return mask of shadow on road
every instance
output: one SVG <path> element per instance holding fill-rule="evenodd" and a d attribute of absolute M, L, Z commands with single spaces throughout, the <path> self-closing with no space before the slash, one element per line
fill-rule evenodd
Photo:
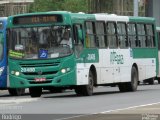
<path fill-rule="evenodd" d="M 58 93 L 57 95 L 55 94 L 51 94 L 53 95 L 42 97 L 45 98 L 64 98 L 77 97 L 92 97 L 90 96 L 82 96 L 78 95 L 72 91 L 73 92 L 63 93 Z M 103 95 L 116 94 L 121 92 L 118 91 L 110 91 L 106 92 L 96 92 L 91 96 L 96 96 Z"/>

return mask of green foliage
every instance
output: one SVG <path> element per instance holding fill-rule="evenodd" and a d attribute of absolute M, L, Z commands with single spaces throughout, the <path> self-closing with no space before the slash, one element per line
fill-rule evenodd
<path fill-rule="evenodd" d="M 79 12 L 87 12 L 87 6 L 88 8 L 87 1 L 88 0 L 34 0 L 35 2 L 30 6 L 29 11 L 30 12 L 36 12 L 51 11 L 59 11 L 57 10 L 62 11 L 62 10 L 64 11 Z"/>
<path fill-rule="evenodd" d="M 64 3 L 62 5 L 63 10 L 71 11 L 72 12 L 87 12 L 88 11 L 87 7 L 88 8 L 87 2 L 88 4 L 87 0 L 64 0 Z"/>

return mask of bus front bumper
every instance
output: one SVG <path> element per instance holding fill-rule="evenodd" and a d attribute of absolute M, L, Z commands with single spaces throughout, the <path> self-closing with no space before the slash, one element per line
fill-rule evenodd
<path fill-rule="evenodd" d="M 73 72 L 66 73 L 66 74 L 54 77 L 52 80 L 47 80 L 43 81 L 39 82 L 41 81 L 38 82 L 34 80 L 30 81 L 22 77 L 13 75 L 9 75 L 10 85 L 11 88 L 22 88 L 37 87 L 49 87 L 49 86 L 53 87 L 51 86 L 56 87 L 62 87 L 76 85 L 76 82 L 75 71 L 71 71 Z"/>

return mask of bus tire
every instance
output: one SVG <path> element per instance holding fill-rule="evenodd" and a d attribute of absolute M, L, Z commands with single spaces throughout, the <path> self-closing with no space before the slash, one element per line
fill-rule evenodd
<path fill-rule="evenodd" d="M 131 72 L 131 82 L 126 83 L 122 83 L 118 85 L 120 92 L 124 92 L 135 91 L 137 90 L 138 82 L 138 75 L 137 70 L 133 65 Z"/>
<path fill-rule="evenodd" d="M 138 82 L 139 81 L 138 78 L 138 74 L 137 70 L 133 65 L 131 72 L 131 82 L 127 83 L 128 92 L 129 91 L 136 91 L 137 90 Z"/>
<path fill-rule="evenodd" d="M 42 93 L 42 88 L 40 87 L 31 87 L 30 89 L 29 87 L 30 96 L 33 97 L 40 97 Z"/>
<path fill-rule="evenodd" d="M 93 88 L 94 80 L 92 72 L 90 70 L 88 77 L 88 83 L 90 84 L 87 85 L 77 86 L 75 89 L 76 94 L 78 95 L 89 96 L 93 95 Z"/>
<path fill-rule="evenodd" d="M 8 91 L 11 96 L 20 96 L 24 94 L 25 92 L 25 88 L 9 88 Z"/>

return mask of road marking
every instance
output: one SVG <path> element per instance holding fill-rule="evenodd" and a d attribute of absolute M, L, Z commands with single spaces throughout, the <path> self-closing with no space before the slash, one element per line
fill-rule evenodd
<path fill-rule="evenodd" d="M 94 114 L 104 114 L 112 112 L 118 112 L 119 111 L 132 109 L 136 108 L 149 106 L 153 105 L 160 104 L 160 102 L 156 102 L 158 103 L 153 103 L 141 105 L 129 107 L 120 109 L 110 110 L 97 113 Z"/>
<path fill-rule="evenodd" d="M 160 102 L 156 102 L 158 103 L 153 103 L 141 105 L 129 107 L 120 109 L 110 110 L 96 113 L 91 114 L 79 115 L 70 117 L 62 118 L 54 119 L 57 120 L 64 120 L 76 118 L 81 117 L 88 116 L 96 114 L 106 114 L 107 113 L 120 111 L 125 110 L 132 109 L 136 108 L 149 106 L 153 105 L 160 104 Z"/>
<path fill-rule="evenodd" d="M 56 120 L 64 120 L 76 118 L 81 117 L 93 115 L 94 114 L 86 114 L 84 115 L 80 115 L 69 117 L 63 118 L 53 119 Z"/>
<path fill-rule="evenodd" d="M 19 99 L 15 98 L 10 99 L 9 100 L 7 99 L 0 99 L 0 104 L 13 104 L 11 103 L 16 104 L 14 103 L 18 104 L 26 102 L 31 102 L 36 101 L 40 98 L 17 98 Z"/>

